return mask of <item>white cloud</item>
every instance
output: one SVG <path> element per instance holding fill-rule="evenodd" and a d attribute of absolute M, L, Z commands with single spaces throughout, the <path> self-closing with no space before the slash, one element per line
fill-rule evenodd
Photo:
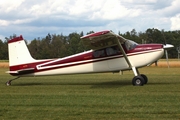
<path fill-rule="evenodd" d="M 112 30 L 116 32 L 121 31 L 121 33 L 135 29 L 138 31 L 143 31 L 149 28 L 156 28 L 168 30 L 180 29 L 178 26 L 179 18 L 179 10 L 180 0 L 166 0 L 166 2 L 163 0 L 113 0 L 114 1 L 106 0 L 91 0 L 87 1 L 83 0 L 18 0 L 14 1 L 10 0 L 1 0 L 0 3 L 0 34 L 4 36 L 9 36 L 13 34 L 22 34 L 27 36 L 31 39 L 47 35 L 47 33 L 62 33 L 67 34 L 73 32 L 79 32 L 84 31 L 84 33 L 91 31 L 97 31 L 101 30 L 108 29 Z"/>
<path fill-rule="evenodd" d="M 180 14 L 176 15 L 176 16 L 171 18 L 171 30 L 180 30 Z"/>
<path fill-rule="evenodd" d="M 101 8 L 101 13 L 99 17 L 100 17 L 104 19 L 113 20 L 117 20 L 115 19 L 121 18 L 127 15 L 130 11 L 128 9 L 121 5 L 119 1 L 114 2 L 117 4 L 113 4 L 113 2 L 111 1 L 107 1 L 104 5 L 102 9 Z"/>
<path fill-rule="evenodd" d="M 173 0 L 175 1 L 171 1 L 171 3 L 167 6 L 159 10 L 158 11 L 160 15 L 164 15 L 164 16 L 169 18 L 175 16 L 177 16 L 175 15 L 179 13 L 179 9 L 180 1 L 178 0 Z"/>
<path fill-rule="evenodd" d="M 0 3 L 0 10 L 6 13 L 11 12 L 9 11 L 13 11 L 19 7 L 24 0 L 13 0 L 15 1 L 9 0 L 1 0 Z"/>
<path fill-rule="evenodd" d="M 0 20 L 0 26 L 8 26 L 9 24 L 9 22 L 5 20 Z"/>

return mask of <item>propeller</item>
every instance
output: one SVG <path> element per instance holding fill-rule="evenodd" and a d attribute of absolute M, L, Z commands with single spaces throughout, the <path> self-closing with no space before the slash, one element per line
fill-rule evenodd
<path fill-rule="evenodd" d="M 174 46 L 170 44 L 167 44 L 163 46 L 164 50 L 165 50 L 165 54 L 168 67 L 169 69 L 169 65 L 168 54 L 167 50 L 174 47 Z"/>
<path fill-rule="evenodd" d="M 172 46 L 174 45 L 168 44 L 167 45 L 166 40 L 163 32 L 162 32 L 164 39 L 164 46 L 163 47 L 165 51 L 165 54 L 168 67 L 169 69 L 169 63 L 168 54 L 167 50 L 175 46 Z"/>

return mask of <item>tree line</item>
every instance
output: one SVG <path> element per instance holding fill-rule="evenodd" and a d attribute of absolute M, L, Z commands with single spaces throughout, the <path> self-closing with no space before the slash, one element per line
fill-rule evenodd
<path fill-rule="evenodd" d="M 34 39 L 29 43 L 27 45 L 31 54 L 33 58 L 38 59 L 57 58 L 61 58 L 67 56 L 85 51 L 89 50 L 83 45 L 81 40 L 80 37 L 84 36 L 84 32 L 79 33 L 73 32 L 75 33 L 70 33 L 69 35 L 57 34 L 52 34 L 48 33 L 45 37 L 41 38 L 39 37 Z M 150 28 L 143 32 L 138 32 L 134 29 L 122 34 L 119 30 L 118 34 L 124 37 L 124 38 L 132 40 L 140 44 L 149 43 L 173 44 L 175 47 L 168 52 L 169 54 L 169 58 L 177 58 L 177 52 L 176 48 L 180 46 L 180 30 L 173 31 L 169 31 L 159 30 L 154 28 Z M 8 40 L 12 39 L 12 38 L 16 37 L 16 34 L 11 35 L 13 36 L 7 37 L 6 36 L 5 41 L 0 40 L 0 59 L 3 60 L 7 60 L 8 58 Z M 95 32 L 91 31 L 87 33 L 86 34 L 94 33 Z"/>

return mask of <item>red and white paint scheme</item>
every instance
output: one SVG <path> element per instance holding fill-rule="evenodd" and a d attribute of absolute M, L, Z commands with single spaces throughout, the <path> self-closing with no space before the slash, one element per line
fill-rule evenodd
<path fill-rule="evenodd" d="M 54 59 L 40 60 L 36 60 L 32 58 L 28 49 L 22 36 L 20 36 L 8 41 L 10 71 L 6 72 L 18 77 L 12 80 L 14 80 L 20 77 L 31 76 L 53 75 L 70 74 L 89 73 L 112 72 L 116 72 L 128 70 L 132 70 L 135 76 L 132 81 L 132 85 L 141 86 L 148 82 L 148 78 L 144 75 L 139 73 L 138 68 L 150 65 L 162 57 L 164 53 L 164 49 L 167 49 L 173 47 L 173 45 L 151 44 L 138 44 L 130 40 L 126 39 L 121 36 L 117 35 L 112 32 L 107 30 L 108 31 L 104 31 L 98 32 L 81 37 L 84 44 L 88 47 L 92 49 L 88 51 L 66 57 L 62 58 Z M 6 84 L 11 86 L 11 79 Z"/>

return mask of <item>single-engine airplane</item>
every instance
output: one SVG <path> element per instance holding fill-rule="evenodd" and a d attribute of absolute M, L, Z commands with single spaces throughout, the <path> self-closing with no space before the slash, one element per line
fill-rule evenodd
<path fill-rule="evenodd" d="M 168 44 L 165 45 L 161 44 L 138 44 L 135 42 L 124 38 L 112 32 L 113 31 L 105 30 L 107 31 L 102 31 L 83 36 L 81 38 L 83 42 L 87 47 L 91 48 L 91 50 L 77 54 L 62 58 L 41 60 L 36 60 L 32 58 L 28 49 L 22 36 L 17 37 L 12 39 L 8 41 L 9 61 L 10 71 L 6 72 L 14 76 L 18 76 L 16 78 L 8 81 L 6 85 L 10 86 L 12 81 L 20 77 L 32 76 L 53 75 L 71 74 L 88 73 L 112 72 L 118 72 L 128 70 L 132 70 L 135 76 L 132 80 L 132 84 L 135 86 L 142 86 L 148 82 L 148 78 L 143 74 L 139 74 L 138 68 L 150 65 L 155 62 L 163 56 L 165 50 L 175 46 Z"/>

